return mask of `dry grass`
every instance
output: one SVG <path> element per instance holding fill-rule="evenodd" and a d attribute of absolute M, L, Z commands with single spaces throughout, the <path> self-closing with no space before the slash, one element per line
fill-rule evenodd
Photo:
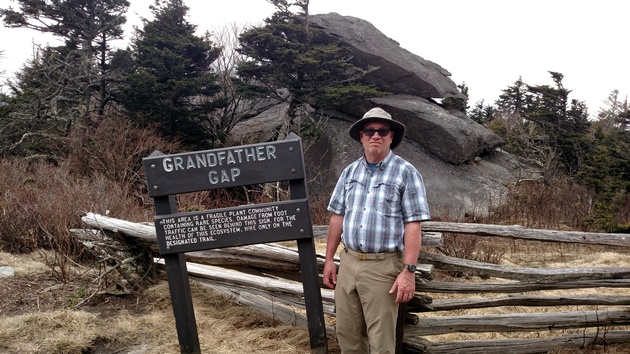
<path fill-rule="evenodd" d="M 57 281 L 50 277 L 50 269 L 43 263 L 40 254 L 13 255 L 0 252 L 0 265 L 15 267 L 16 274 L 14 278 L 0 279 L 0 288 L 3 295 L 0 305 L 0 352 L 9 354 L 62 353 L 67 354 L 129 352 L 135 349 L 137 353 L 180 353 L 179 345 L 167 281 L 163 278 L 157 284 L 132 295 L 118 296 L 104 295 L 92 302 L 75 310 L 70 306 L 76 303 L 76 297 L 84 295 L 85 283 L 90 281 L 89 277 L 81 280 L 77 279 L 71 283 L 59 285 Z M 239 305 L 230 299 L 212 292 L 194 282 L 190 282 L 202 352 L 207 353 L 311 353 L 307 329 L 283 325 Z"/>
<path fill-rule="evenodd" d="M 60 285 L 51 275 L 50 268 L 44 263 L 41 252 L 21 255 L 0 253 L 0 265 L 14 267 L 16 271 L 15 279 L 0 279 L 0 291 L 3 295 L 0 305 L 0 352 L 9 354 L 18 353 L 112 353 L 117 351 L 143 353 L 180 353 L 167 282 L 163 275 L 158 283 L 134 294 L 120 297 L 105 295 L 78 309 L 71 309 L 78 297 L 85 296 L 86 285 L 91 279 L 89 274 L 76 278 L 73 282 Z M 259 315 L 227 298 L 209 291 L 204 287 L 192 281 L 193 299 L 202 353 L 310 353 L 307 329 L 285 326 Z M 517 264 L 522 266 L 557 267 L 630 267 L 630 254 L 608 247 L 565 245 L 552 247 L 548 244 L 517 241 L 501 241 L 506 249 L 504 264 Z M 581 333 L 585 330 L 558 330 L 542 332 L 504 333 L 455 333 L 426 337 L 434 341 L 534 338 L 542 338 L 572 333 Z M 422 316 L 471 315 L 593 310 L 598 308 L 589 306 L 537 307 L 510 307 L 464 310 L 426 314 Z M 540 291 L 536 295 L 627 295 L 627 289 L 578 289 L 557 291 Z M 594 354 L 607 353 L 612 354 L 627 353 L 630 348 L 627 344 L 583 349 L 581 353 Z M 427 294 L 435 298 L 463 298 L 477 296 L 473 294 Z M 316 239 L 317 252 L 323 252 L 326 240 Z M 332 339 L 329 345 L 330 353 L 339 352 Z M 574 353 L 576 349 L 552 351 L 555 354 Z M 501 281 L 497 279 L 485 280 L 470 278 L 464 281 Z M 494 295 L 483 294 L 478 296 L 488 297 Z M 601 328 L 602 332 L 614 328 Z"/>
<path fill-rule="evenodd" d="M 554 244 L 539 242 L 512 240 L 504 240 L 497 238 L 485 238 L 485 242 L 491 242 L 505 250 L 501 264 L 506 266 L 546 268 L 589 268 L 612 267 L 630 267 L 630 256 L 625 249 L 605 246 L 599 246 L 564 244 Z M 610 330 L 630 330 L 630 326 L 611 327 L 563 330 L 551 330 L 542 332 L 468 333 L 452 333 L 440 335 L 427 336 L 426 339 L 438 342 L 442 341 L 539 338 L 545 338 L 571 334 L 599 331 L 603 333 Z M 562 312 L 587 311 L 616 309 L 610 305 L 604 308 L 593 306 L 582 306 L 535 307 L 511 306 L 426 313 L 421 314 L 422 317 L 457 316 L 496 314 Z M 628 296 L 630 290 L 622 288 L 590 288 L 564 290 L 540 291 L 517 294 L 521 295 L 556 296 L 576 296 L 580 295 L 601 296 Z M 630 353 L 630 344 L 591 347 L 579 350 L 580 353 L 593 354 L 607 353 L 611 354 Z M 502 297 L 506 294 L 447 294 L 432 293 L 426 294 L 435 299 L 453 299 Z M 474 282 L 502 282 L 506 279 L 480 279 L 476 277 L 470 277 L 466 279 L 439 279 L 444 280 Z M 579 352 L 574 348 L 553 350 L 548 354 L 565 354 Z M 628 309 L 624 306 L 618 309 Z"/>

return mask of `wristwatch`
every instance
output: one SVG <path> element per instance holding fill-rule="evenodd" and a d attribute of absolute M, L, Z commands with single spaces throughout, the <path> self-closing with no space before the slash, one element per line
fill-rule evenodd
<path fill-rule="evenodd" d="M 413 273 L 415 273 L 417 269 L 416 265 L 414 264 L 404 264 L 404 269 L 405 269 Z"/>

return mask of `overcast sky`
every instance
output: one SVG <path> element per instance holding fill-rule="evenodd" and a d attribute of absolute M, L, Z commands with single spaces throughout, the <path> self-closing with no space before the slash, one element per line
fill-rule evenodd
<path fill-rule="evenodd" d="M 629 39 L 628 18 L 630 11 L 630 0 L 539 0 L 519 1 L 493 0 L 452 0 L 448 1 L 422 0 L 392 0 L 380 1 L 358 0 L 311 0 L 309 8 L 312 14 L 335 12 L 367 20 L 387 36 L 397 41 L 404 48 L 447 69 L 456 84 L 467 83 L 471 104 L 483 99 L 486 104 L 493 104 L 502 91 L 521 77 L 525 83 L 532 85 L 554 85 L 548 70 L 564 74 L 563 86 L 572 91 L 568 98 L 586 101 L 591 115 L 597 113 L 610 93 L 615 89 L 619 90 L 623 100 L 630 92 L 630 52 L 627 48 Z M 274 12 L 274 7 L 265 0 L 184 0 L 190 9 L 188 21 L 198 26 L 199 34 L 231 23 L 258 24 Z M 9 77 L 32 57 L 32 43 L 52 43 L 49 38 L 29 30 L 0 27 L 0 50 L 6 51 L 0 63 Z M 148 7 L 154 0 L 130 0 L 131 6 L 128 14 L 127 39 L 131 31 L 131 24 L 139 24 L 138 15 L 149 17 Z M 0 8 L 15 4 L 10 0 L 0 0 Z"/>

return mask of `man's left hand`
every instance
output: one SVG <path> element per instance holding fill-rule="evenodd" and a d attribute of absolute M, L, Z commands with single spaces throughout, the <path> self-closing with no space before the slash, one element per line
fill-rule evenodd
<path fill-rule="evenodd" d="M 396 292 L 396 303 L 407 303 L 414 297 L 415 293 L 415 274 L 407 270 L 403 270 L 397 277 L 392 287 L 388 293 L 392 294 Z"/>

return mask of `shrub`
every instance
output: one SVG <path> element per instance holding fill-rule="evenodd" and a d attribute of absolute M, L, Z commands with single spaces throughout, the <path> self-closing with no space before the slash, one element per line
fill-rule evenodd
<path fill-rule="evenodd" d="M 496 242 L 485 242 L 481 237 L 469 235 L 452 233 L 444 233 L 442 241 L 442 246 L 436 249 L 442 253 L 448 256 L 465 259 L 494 264 L 500 264 L 506 251 L 500 247 Z M 463 272 L 456 271 L 446 273 L 454 277 L 463 277 L 468 275 Z"/>
<path fill-rule="evenodd" d="M 181 148 L 176 142 L 170 142 L 162 138 L 151 128 L 140 128 L 136 126 L 125 116 L 114 114 L 110 114 L 103 117 L 96 118 L 88 124 L 82 127 L 74 129 L 71 135 L 69 153 L 67 164 L 70 171 L 77 175 L 90 178 L 96 174 L 100 174 L 106 179 L 115 183 L 131 197 L 135 198 L 142 204 L 149 203 L 146 188 L 146 178 L 141 160 L 158 150 L 166 154 L 176 152 Z"/>

